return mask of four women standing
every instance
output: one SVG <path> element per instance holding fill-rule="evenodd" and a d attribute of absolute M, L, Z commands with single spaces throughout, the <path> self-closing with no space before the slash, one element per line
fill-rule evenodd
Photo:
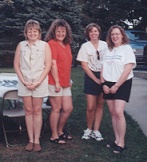
<path fill-rule="evenodd" d="M 41 36 L 41 31 L 39 23 L 34 20 L 28 20 L 25 26 L 24 33 L 26 40 L 19 43 L 16 50 L 14 62 L 14 67 L 19 79 L 18 95 L 22 97 L 26 114 L 25 118 L 29 138 L 29 142 L 24 150 L 29 151 L 41 151 L 40 141 L 39 141 L 42 124 L 42 109 L 41 111 L 43 97 L 48 96 L 51 104 L 50 124 L 52 133 L 50 140 L 52 142 L 60 144 L 65 144 L 67 140 L 71 140 L 72 136 L 63 131 L 65 125 L 73 109 L 70 78 L 71 72 L 72 57 L 70 45 L 71 41 L 71 29 L 68 23 L 62 19 L 56 19 L 51 25 L 45 38 L 48 43 L 40 40 Z M 114 149 L 114 153 L 119 153 L 125 150 L 125 141 L 124 141 L 126 129 L 126 123 L 124 115 L 124 109 L 125 105 L 129 100 L 132 82 L 133 73 L 132 70 L 136 64 L 135 57 L 132 49 L 128 44 L 128 40 L 123 28 L 117 25 L 110 27 L 107 37 L 107 43 L 100 40 L 101 29 L 96 23 L 90 23 L 85 30 L 85 35 L 88 41 L 82 45 L 78 53 L 77 60 L 81 62 L 82 67 L 85 71 L 84 84 L 84 93 L 86 94 L 87 106 L 86 114 L 87 124 L 87 128 L 84 132 L 82 139 L 88 139 L 91 137 L 99 141 L 104 140 L 99 130 L 102 118 L 104 99 L 106 99 L 112 118 L 112 123 L 115 135 L 115 140 L 112 142 L 107 144 L 107 147 L 111 147 Z M 52 62 L 51 59 L 51 52 L 52 54 Z"/>

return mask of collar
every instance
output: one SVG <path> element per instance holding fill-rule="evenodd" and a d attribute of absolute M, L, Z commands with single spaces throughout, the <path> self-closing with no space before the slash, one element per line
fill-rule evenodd
<path fill-rule="evenodd" d="M 32 45 L 37 46 L 38 46 L 40 41 L 41 40 L 38 40 Z M 25 46 L 29 46 L 29 43 L 26 39 L 25 44 Z"/>

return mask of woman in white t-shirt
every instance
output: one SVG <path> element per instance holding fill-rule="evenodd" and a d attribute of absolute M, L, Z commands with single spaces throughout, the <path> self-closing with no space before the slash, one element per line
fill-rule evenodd
<path fill-rule="evenodd" d="M 136 63 L 135 56 L 131 47 L 128 43 L 128 39 L 123 28 L 117 25 L 114 25 L 109 29 L 107 37 L 108 50 L 106 52 L 103 58 L 102 65 L 102 71 L 101 80 L 103 87 L 104 95 L 104 99 L 106 99 L 109 109 L 111 115 L 113 128 L 115 136 L 115 140 L 114 141 L 107 144 L 107 147 L 111 147 L 114 149 L 113 153 L 119 153 L 125 150 L 126 150 L 125 141 L 124 142 L 126 130 L 126 121 L 124 115 L 124 111 L 125 105 L 129 100 L 131 90 L 133 73 L 133 69 L 136 65 Z"/>
<path fill-rule="evenodd" d="M 84 85 L 84 92 L 86 95 L 87 105 L 86 116 L 87 124 L 87 128 L 84 132 L 84 134 L 81 139 L 90 139 L 90 136 L 98 141 L 104 140 L 100 132 L 99 131 L 101 121 L 103 113 L 103 105 L 104 101 L 103 99 L 102 88 L 100 80 L 100 75 L 101 65 L 100 63 L 102 59 L 103 55 L 104 52 L 107 47 L 107 46 L 106 42 L 99 40 L 101 31 L 100 27 L 96 24 L 95 23 L 91 23 L 86 27 L 85 31 L 85 35 L 88 41 L 82 45 L 78 53 L 77 60 L 81 62 L 82 68 L 83 68 L 85 72 Z"/>

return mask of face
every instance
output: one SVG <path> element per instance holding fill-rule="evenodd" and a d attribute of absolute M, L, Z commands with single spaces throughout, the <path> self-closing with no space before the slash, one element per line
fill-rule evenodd
<path fill-rule="evenodd" d="M 115 47 L 117 47 L 121 45 L 122 45 L 122 43 L 123 35 L 122 35 L 120 30 L 118 28 L 114 28 L 111 32 L 111 39 L 114 44 Z"/>
<path fill-rule="evenodd" d="M 95 27 L 94 26 L 90 32 L 89 30 L 89 34 L 90 40 L 95 40 L 99 39 L 99 34 L 100 34 L 97 28 Z"/>
<path fill-rule="evenodd" d="M 64 38 L 65 40 L 66 34 L 66 27 L 58 26 L 60 27 L 56 27 L 55 32 L 55 36 L 57 41 L 62 42 L 63 42 Z"/>
<path fill-rule="evenodd" d="M 39 39 L 39 35 L 40 35 L 39 31 L 37 29 L 32 27 L 33 28 L 29 28 L 27 31 L 27 36 L 28 40 L 33 41 L 35 41 Z"/>

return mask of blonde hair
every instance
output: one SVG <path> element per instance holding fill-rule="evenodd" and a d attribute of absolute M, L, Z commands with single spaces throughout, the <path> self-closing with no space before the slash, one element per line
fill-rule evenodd
<path fill-rule="evenodd" d="M 27 36 L 27 32 L 30 28 L 34 28 L 39 31 L 39 38 L 37 39 L 41 39 L 41 30 L 40 23 L 38 21 L 30 19 L 30 20 L 27 21 L 24 28 L 24 34 L 26 41 L 28 39 Z"/>

